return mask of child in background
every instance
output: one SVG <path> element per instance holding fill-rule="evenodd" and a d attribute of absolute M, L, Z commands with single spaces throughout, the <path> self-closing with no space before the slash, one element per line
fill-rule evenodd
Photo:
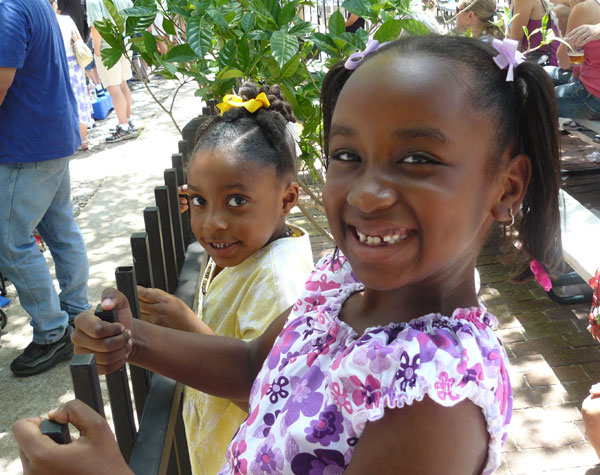
<path fill-rule="evenodd" d="M 142 318 L 153 323 L 182 330 L 231 337 L 249 341 L 261 335 L 272 321 L 296 301 L 314 264 L 308 234 L 300 228 L 285 223 L 285 218 L 298 200 L 298 185 L 294 180 L 297 167 L 294 141 L 287 130 L 287 123 L 296 121 L 291 106 L 283 99 L 278 87 L 259 87 L 247 82 L 239 92 L 248 107 L 261 106 L 252 113 L 234 101 L 217 106 L 225 113 L 203 123 L 196 135 L 196 144 L 188 169 L 188 183 L 186 188 L 191 210 L 191 224 L 194 235 L 210 256 L 201 284 L 198 307 L 200 318 L 178 298 L 159 289 L 138 288 Z M 226 449 L 235 431 L 247 416 L 246 412 L 227 399 L 211 396 L 186 386 L 184 394 L 183 414 L 193 471 L 197 474 L 216 474 L 224 464 Z"/>
<path fill-rule="evenodd" d="M 104 290 L 102 308 L 117 308 L 120 323 L 104 323 L 89 312 L 78 315 L 73 339 L 78 353 L 95 352 L 100 372 L 113 372 L 127 360 L 205 391 L 249 404 L 249 415 L 228 447 L 228 462 L 221 473 L 395 473 L 446 474 L 491 473 L 498 467 L 513 404 L 505 350 L 492 330 L 497 320 L 478 303 L 473 281 L 476 258 L 493 224 L 500 222 L 517 230 L 522 261 L 515 280 L 531 278 L 530 260 L 534 259 L 552 274 L 562 264 L 558 196 L 560 181 L 555 99 L 550 79 L 539 65 L 521 62 L 510 39 L 500 53 L 489 45 L 467 37 L 406 37 L 332 67 L 324 80 L 322 91 L 327 178 L 323 194 L 329 225 L 340 251 L 319 261 L 294 309 L 281 315 L 262 336 L 251 342 L 179 332 L 132 320 L 126 299 L 114 289 Z M 112 473 L 127 471 L 107 427 L 96 414 L 74 400 L 50 415 L 59 422 L 70 421 L 93 436 L 102 450 L 92 450 L 85 438 L 71 444 L 69 464 L 79 460 L 89 468 L 101 457 Z M 26 464 L 42 467 L 61 467 L 67 458 L 52 441 L 39 435 L 39 420 L 17 422 L 14 428 Z"/>

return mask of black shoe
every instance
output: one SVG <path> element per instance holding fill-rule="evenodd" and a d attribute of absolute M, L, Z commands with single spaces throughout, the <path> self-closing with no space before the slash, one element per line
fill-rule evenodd
<path fill-rule="evenodd" d="M 138 129 L 135 126 L 131 118 L 128 122 L 128 130 L 130 131 L 137 132 Z M 119 126 L 118 122 L 117 125 L 114 127 L 109 129 L 109 131 L 111 134 L 115 132 Z"/>
<path fill-rule="evenodd" d="M 28 376 L 41 373 L 51 368 L 60 362 L 70 359 L 73 354 L 73 344 L 71 341 L 71 337 L 73 330 L 71 326 L 67 326 L 64 334 L 58 341 L 48 344 L 39 344 L 32 342 L 25 348 L 24 352 L 11 363 L 10 370 L 17 376 Z"/>
<path fill-rule="evenodd" d="M 122 126 L 117 126 L 116 130 L 104 140 L 108 143 L 113 143 L 135 138 L 137 137 L 137 132 L 131 129 L 130 127 L 126 130 L 120 127 Z"/>

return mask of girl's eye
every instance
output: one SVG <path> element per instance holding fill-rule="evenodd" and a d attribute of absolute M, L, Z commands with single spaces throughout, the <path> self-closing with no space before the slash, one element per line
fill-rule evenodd
<path fill-rule="evenodd" d="M 242 206 L 247 203 L 248 200 L 242 196 L 233 196 L 227 201 L 227 205 L 233 207 L 238 207 Z"/>
<path fill-rule="evenodd" d="M 435 163 L 435 161 L 429 157 L 421 154 L 415 154 L 407 156 L 400 160 L 400 163 L 407 164 L 431 164 Z"/>
<path fill-rule="evenodd" d="M 336 160 L 343 162 L 355 162 L 360 161 L 360 157 L 359 156 L 349 152 L 339 152 L 332 154 L 331 159 Z"/>
<path fill-rule="evenodd" d="M 206 204 L 206 200 L 200 196 L 196 195 L 195 195 L 191 197 L 191 201 L 194 206 L 203 206 Z"/>

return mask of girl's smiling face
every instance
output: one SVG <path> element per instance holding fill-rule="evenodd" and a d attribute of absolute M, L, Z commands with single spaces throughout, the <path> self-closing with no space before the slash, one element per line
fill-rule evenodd
<path fill-rule="evenodd" d="M 368 61 L 352 75 L 342 89 L 333 113 L 329 141 L 329 163 L 323 197 L 331 230 L 339 247 L 350 261 L 357 276 L 369 289 L 388 290 L 409 286 L 436 287 L 438 292 L 461 292 L 465 282 L 472 287 L 474 263 L 484 237 L 494 219 L 491 211 L 499 206 L 504 193 L 498 177 L 489 177 L 490 157 L 494 148 L 494 123 L 491 118 L 474 110 L 469 102 L 466 75 L 457 73 L 455 65 L 433 58 L 400 56 L 393 52 L 386 52 Z"/>
<path fill-rule="evenodd" d="M 266 166 L 256 161 L 245 161 L 229 150 L 217 149 L 199 150 L 194 157 L 188 173 L 188 191 L 192 230 L 197 239 L 210 255 L 219 267 L 229 267 L 237 265 L 271 241 L 279 237 L 285 230 L 285 217 L 297 202 L 298 194 L 298 185 L 285 177 L 278 177 L 274 166 Z"/>

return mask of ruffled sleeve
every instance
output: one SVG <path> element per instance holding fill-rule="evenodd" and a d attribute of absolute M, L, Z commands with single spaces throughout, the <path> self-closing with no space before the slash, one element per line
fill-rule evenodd
<path fill-rule="evenodd" d="M 438 315 L 429 315 L 404 324 L 381 327 L 367 332 L 334 361 L 330 387 L 339 393 L 333 395 L 346 402 L 339 407 L 360 431 L 368 421 L 374 421 L 383 417 L 386 408 L 398 408 L 423 400 L 425 394 L 438 404 L 449 407 L 468 399 L 480 407 L 486 419 L 490 438 L 490 453 L 488 459 L 493 464 L 499 463 L 500 449 L 506 436 L 506 426 L 510 419 L 512 396 L 506 368 L 507 355 L 485 319 L 491 317 L 481 309 L 456 310 L 451 318 Z"/>

